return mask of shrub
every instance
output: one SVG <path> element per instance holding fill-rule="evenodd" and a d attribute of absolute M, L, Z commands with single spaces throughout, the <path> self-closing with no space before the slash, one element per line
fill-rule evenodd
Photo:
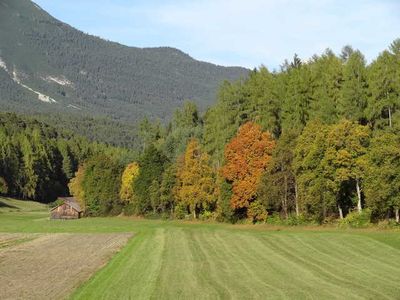
<path fill-rule="evenodd" d="M 161 217 L 161 215 L 156 211 L 149 211 L 145 213 L 144 216 L 146 219 L 157 220 L 155 219 L 160 219 Z"/>
<path fill-rule="evenodd" d="M 366 208 L 360 213 L 357 211 L 350 212 L 345 218 L 339 221 L 339 226 L 342 227 L 358 228 L 367 227 L 371 225 L 371 213 L 372 213 L 370 209 Z"/>
<path fill-rule="evenodd" d="M 262 222 L 266 222 L 267 218 L 267 211 L 263 204 L 259 201 L 255 201 L 250 204 L 250 205 L 247 212 L 249 219 L 254 223 Z"/>
<path fill-rule="evenodd" d="M 130 203 L 126 205 L 125 206 L 123 210 L 124 215 L 129 216 L 131 216 L 135 214 L 135 208 L 134 204 Z"/>
<path fill-rule="evenodd" d="M 0 177 L 0 194 L 7 194 L 8 192 L 8 187 L 7 183 L 3 177 Z"/>
<path fill-rule="evenodd" d="M 174 211 L 174 215 L 176 219 L 184 219 L 186 216 L 188 212 L 187 213 L 187 208 L 186 206 L 181 204 L 177 204 L 175 207 Z"/>
<path fill-rule="evenodd" d="M 276 225 L 292 226 L 307 225 L 318 225 L 318 222 L 317 222 L 313 219 L 308 218 L 307 216 L 300 214 L 299 216 L 293 215 L 289 215 L 287 219 L 281 218 L 280 214 L 275 212 L 267 218 L 266 222 L 267 224 Z"/>
<path fill-rule="evenodd" d="M 377 223 L 377 228 L 382 229 L 387 229 L 400 228 L 400 224 L 395 221 L 396 220 L 390 219 L 388 220 L 382 220 Z"/>
<path fill-rule="evenodd" d="M 210 211 L 206 210 L 205 210 L 200 214 L 199 219 L 204 221 L 209 220 L 216 220 L 217 216 L 215 212 Z"/>

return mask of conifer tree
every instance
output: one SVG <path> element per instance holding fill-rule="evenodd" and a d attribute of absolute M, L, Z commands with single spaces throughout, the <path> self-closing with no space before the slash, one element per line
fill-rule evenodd
<path fill-rule="evenodd" d="M 343 83 L 342 83 L 340 100 L 338 103 L 338 113 L 340 117 L 359 122 L 364 123 L 366 119 L 365 110 L 367 106 L 368 96 L 368 88 L 366 64 L 364 56 L 358 50 L 351 53 L 347 58 L 343 68 Z"/>
<path fill-rule="evenodd" d="M 392 128 L 394 115 L 399 107 L 399 101 L 400 93 L 397 76 L 399 75 L 398 66 L 399 64 L 396 65 L 396 57 L 388 51 L 383 51 L 371 65 L 369 69 L 369 77 L 370 91 L 371 95 L 369 99 L 369 103 L 368 108 L 369 118 L 377 128 Z M 400 128 L 400 124 L 395 124 L 396 128 Z"/>
<path fill-rule="evenodd" d="M 165 164 L 167 163 L 167 159 L 154 145 L 150 145 L 145 151 L 139 161 L 139 167 L 140 171 L 133 184 L 133 189 L 135 193 L 135 199 L 134 203 L 135 209 L 138 214 L 143 214 L 147 211 L 152 210 L 152 205 L 151 200 L 149 197 L 149 189 L 152 184 L 154 180 L 160 181 L 163 173 Z"/>

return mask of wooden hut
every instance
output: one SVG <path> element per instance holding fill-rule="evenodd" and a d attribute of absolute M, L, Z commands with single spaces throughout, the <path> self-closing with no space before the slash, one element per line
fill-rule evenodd
<path fill-rule="evenodd" d="M 51 209 L 50 214 L 50 218 L 53 219 L 76 219 L 80 218 L 82 214 L 82 210 L 74 197 L 64 197 L 59 199 L 63 200 L 63 203 Z"/>

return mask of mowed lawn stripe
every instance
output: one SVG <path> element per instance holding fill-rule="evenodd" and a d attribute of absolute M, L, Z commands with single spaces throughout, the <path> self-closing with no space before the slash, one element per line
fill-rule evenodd
<path fill-rule="evenodd" d="M 191 250 L 190 248 L 188 236 L 185 234 L 185 230 L 181 228 L 168 228 L 166 231 L 166 248 L 162 257 L 162 265 L 153 296 L 153 298 L 159 298 L 162 294 L 162 298 L 171 299 L 184 299 L 193 298 L 202 287 L 206 287 L 199 282 L 198 273 L 197 275 L 198 269 L 199 261 Z"/>
<path fill-rule="evenodd" d="M 229 241 L 228 245 L 234 255 L 231 257 L 236 260 L 240 260 L 242 265 L 246 270 L 246 277 L 242 279 L 245 280 L 252 289 L 253 294 L 258 298 L 265 297 L 274 298 L 278 297 L 280 298 L 285 297 L 285 291 L 279 288 L 274 282 L 275 278 L 270 277 L 271 274 L 268 269 L 264 265 L 265 263 L 269 263 L 269 261 L 261 260 L 257 259 L 255 253 L 255 248 L 251 241 L 252 234 L 240 233 L 228 234 L 224 235 L 224 239 L 220 242 Z"/>
<path fill-rule="evenodd" d="M 347 290 L 346 295 L 347 299 L 352 298 L 363 297 L 364 299 L 372 297 L 382 299 L 396 299 L 386 293 L 385 288 L 385 279 L 380 280 L 374 276 L 369 276 L 374 270 L 374 268 L 382 268 L 379 264 L 369 265 L 365 263 L 363 268 L 347 268 L 340 263 L 340 259 L 350 261 L 358 259 L 364 260 L 365 256 L 360 257 L 349 251 L 345 256 L 342 255 L 336 251 L 339 245 L 343 245 L 348 248 L 350 243 L 352 245 L 358 242 L 358 237 L 347 238 L 343 236 L 337 239 L 327 251 L 329 255 L 325 257 L 321 255 L 321 250 L 313 251 L 304 245 L 318 240 L 318 235 L 311 236 L 307 235 L 301 245 L 296 240 L 302 234 L 293 235 L 277 236 L 278 238 L 274 243 L 276 250 L 285 253 L 302 264 L 304 269 L 308 268 L 314 271 L 322 279 L 328 280 L 333 284 L 337 285 L 337 290 Z M 318 247 L 324 244 L 321 239 Z M 373 253 L 372 255 L 376 256 L 380 253 Z M 399 274 L 400 270 L 396 272 Z"/>
<path fill-rule="evenodd" d="M 384 285 L 391 286 L 394 284 L 398 284 L 398 279 L 387 277 L 387 273 L 392 271 L 397 272 L 399 267 L 396 267 L 386 260 L 380 258 L 375 255 L 371 255 L 371 253 L 376 253 L 380 247 L 370 247 L 374 244 L 379 244 L 372 240 L 364 245 L 362 239 L 355 243 L 351 241 L 352 242 L 343 243 L 343 241 L 335 238 L 328 240 L 321 235 L 321 240 L 309 240 L 307 244 L 311 251 L 315 250 L 322 256 L 336 262 L 337 265 L 341 265 L 348 270 L 357 270 L 365 275 L 369 278 L 374 277 L 374 282 L 379 283 L 379 285 Z M 334 248 L 336 253 L 335 255 L 331 255 L 331 249 Z M 365 247 L 368 251 L 360 251 Z M 393 251 L 389 250 L 386 254 Z M 385 278 L 384 282 L 381 278 Z M 295 238 L 300 241 L 300 238 Z"/>
<path fill-rule="evenodd" d="M 161 268 L 161 254 L 164 248 L 165 238 L 164 229 L 160 228 L 155 230 L 144 231 L 136 235 L 123 250 L 112 259 L 109 264 L 88 281 L 83 288 L 78 289 L 71 297 L 75 299 L 135 299 L 139 298 L 146 299 L 150 298 L 155 288 L 156 280 Z"/>
<path fill-rule="evenodd" d="M 319 286 L 319 297 L 326 297 L 331 299 L 337 297 L 337 293 L 333 294 L 331 292 L 333 285 L 331 282 L 321 280 L 320 276 L 308 268 L 307 269 L 301 264 L 278 251 L 272 246 L 271 239 L 276 238 L 273 236 L 262 237 L 260 236 L 253 236 L 252 244 L 257 251 L 259 263 L 263 264 L 268 262 L 270 267 L 268 270 L 272 278 L 280 280 L 275 284 L 283 291 L 284 291 L 288 299 L 308 299 L 313 298 L 312 295 L 316 296 L 315 290 L 315 286 Z"/>
<path fill-rule="evenodd" d="M 215 261 L 216 259 L 212 256 L 213 250 L 211 247 L 212 240 L 208 238 L 213 234 L 209 231 L 202 230 L 198 232 L 186 231 L 187 238 L 190 240 L 190 247 L 196 258 L 199 261 L 196 272 L 199 278 L 200 282 L 206 286 L 206 292 L 202 294 L 209 299 L 215 299 L 226 298 L 230 295 L 227 282 L 225 281 L 224 272 L 216 267 Z"/>
<path fill-rule="evenodd" d="M 73 298 L 84 299 L 257 299 L 399 299 L 400 287 L 397 283 L 400 276 L 399 262 L 400 258 L 400 251 L 371 238 L 354 234 L 322 232 L 262 232 L 230 229 L 225 227 L 177 225 L 168 222 L 166 226 L 142 227 L 125 248 L 102 270 L 76 292 Z"/>
<path fill-rule="evenodd" d="M 347 289 L 346 298 L 356 298 L 361 295 L 379 295 L 381 300 L 383 295 L 381 295 L 373 290 L 368 288 L 368 286 L 362 283 L 364 282 L 352 277 L 357 274 L 348 277 L 343 266 L 335 264 L 331 259 L 327 260 L 320 259 L 320 257 L 306 248 L 296 242 L 294 238 L 290 236 L 277 236 L 277 238 L 270 241 L 275 247 L 276 251 L 280 251 L 290 258 L 296 261 L 303 266 L 304 269 L 310 269 L 324 281 L 328 281 L 337 286 L 337 289 Z M 319 292 L 316 286 L 315 293 Z M 334 250 L 330 255 L 335 255 Z M 356 269 L 351 271 L 356 272 Z"/>
<path fill-rule="evenodd" d="M 400 261 L 399 257 L 400 253 L 400 250 L 392 247 L 368 237 L 354 236 L 349 239 L 357 239 L 357 243 L 346 243 L 346 250 L 360 255 L 363 257 L 363 261 L 365 264 L 365 258 L 373 262 L 371 263 L 378 264 L 381 268 L 381 264 L 385 266 L 384 270 L 392 268 L 394 272 L 400 269 Z M 380 253 L 385 253 L 381 256 L 374 255 Z M 337 247 L 340 248 L 343 244 L 338 244 Z M 335 245 L 335 243 L 330 243 Z"/>
<path fill-rule="evenodd" d="M 208 261 L 208 265 L 211 267 L 208 273 L 209 280 L 219 294 L 221 298 L 232 298 L 241 299 L 255 297 L 261 294 L 274 289 L 267 281 L 261 280 L 253 274 L 252 270 L 253 266 L 249 264 L 248 255 L 238 255 L 234 248 L 236 243 L 235 239 L 230 239 L 231 234 L 225 235 L 224 231 L 210 232 L 201 232 L 201 239 L 196 240 L 197 244 L 202 248 Z M 224 262 L 224 265 L 219 264 L 219 262 Z M 281 293 L 277 289 L 276 293 Z M 202 275 L 206 277 L 207 273 Z"/>
<path fill-rule="evenodd" d="M 223 298 L 232 298 L 251 294 L 251 290 L 249 290 L 249 286 L 243 281 L 242 277 L 247 275 L 242 270 L 241 262 L 236 260 L 236 258 L 231 255 L 228 249 L 230 246 L 227 241 L 222 243 L 218 238 L 220 232 L 210 231 L 203 231 L 196 235 L 196 240 L 202 248 L 210 267 L 209 275 L 214 281 L 214 287 Z"/>

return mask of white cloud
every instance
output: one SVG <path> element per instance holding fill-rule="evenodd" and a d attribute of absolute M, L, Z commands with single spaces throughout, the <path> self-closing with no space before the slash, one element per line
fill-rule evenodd
<path fill-rule="evenodd" d="M 252 68 L 263 63 L 271 68 L 276 68 L 286 59 L 290 59 L 295 52 L 305 59 L 320 53 L 328 47 L 338 53 L 345 44 L 351 44 L 362 51 L 369 61 L 375 57 L 395 39 L 400 37 L 400 1 L 396 0 L 291 0 L 189 0 L 155 0 L 151 1 L 127 0 L 108 1 L 104 0 L 71 0 L 64 4 L 60 1 L 48 0 L 37 0 L 40 4 L 58 11 L 57 17 L 85 31 L 132 46 L 146 47 L 151 46 L 169 46 L 176 47 L 199 59 L 225 65 L 241 65 Z"/>
<path fill-rule="evenodd" d="M 396 13 L 395 8 L 400 6 L 394 2 L 380 1 L 332 1 L 328 0 L 316 1 L 272 1 L 254 0 L 250 1 L 230 0 L 202 1 L 196 0 L 187 2 L 171 3 L 159 6 L 148 17 L 186 38 L 195 50 L 192 54 L 203 59 L 214 53 L 216 61 L 222 64 L 235 64 L 235 56 L 240 57 L 245 66 L 252 67 L 264 63 L 271 67 L 276 67 L 286 58 L 291 58 L 295 52 L 299 53 L 302 57 L 307 58 L 329 47 L 338 52 L 342 46 L 350 43 L 363 51 L 370 60 L 381 51 L 395 38 L 400 26 L 400 10 Z M 225 59 L 223 52 L 227 54 Z"/>

